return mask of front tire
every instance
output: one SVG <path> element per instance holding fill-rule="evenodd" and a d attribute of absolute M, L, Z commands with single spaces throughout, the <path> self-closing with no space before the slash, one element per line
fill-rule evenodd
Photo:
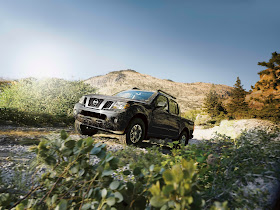
<path fill-rule="evenodd" d="M 134 118 L 129 124 L 124 134 L 120 136 L 120 140 L 122 144 L 133 145 L 140 144 L 144 138 L 145 134 L 145 125 L 143 121 L 139 118 Z"/>
<path fill-rule="evenodd" d="M 94 129 L 84 125 L 79 122 L 80 121 L 75 120 L 75 128 L 76 132 L 82 135 L 84 135 L 91 136 L 97 133 L 99 131 L 96 129 Z"/>

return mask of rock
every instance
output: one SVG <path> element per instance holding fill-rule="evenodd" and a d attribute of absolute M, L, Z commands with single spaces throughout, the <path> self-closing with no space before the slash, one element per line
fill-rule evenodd
<path fill-rule="evenodd" d="M 215 163 L 216 163 L 218 159 L 212 154 L 208 155 L 208 156 L 206 161 L 208 165 L 215 165 Z"/>

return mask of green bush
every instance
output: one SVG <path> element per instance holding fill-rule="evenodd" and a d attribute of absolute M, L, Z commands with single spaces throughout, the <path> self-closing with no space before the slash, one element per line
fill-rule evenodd
<path fill-rule="evenodd" d="M 182 117 L 183 117 L 190 120 L 195 121 L 197 116 L 203 112 L 200 110 L 189 110 L 187 111 L 183 113 L 182 112 Z"/>
<path fill-rule="evenodd" d="M 223 104 L 222 105 L 222 100 L 221 98 L 213 88 L 213 86 L 208 93 L 206 95 L 203 102 L 203 109 L 209 116 L 214 117 L 218 116 L 222 114 L 226 114 L 226 111 Z"/>
<path fill-rule="evenodd" d="M 273 131 L 277 134 L 258 131 L 243 132 L 240 137 L 235 139 L 222 135 L 218 135 L 209 141 L 196 145 L 190 145 L 176 149 L 172 149 L 170 155 L 160 155 L 157 148 L 153 148 L 145 153 L 137 153 L 132 156 L 125 156 L 125 152 L 115 153 L 119 159 L 106 151 L 106 146 L 100 143 L 94 144 L 94 140 L 90 138 L 73 140 L 63 131 L 60 139 L 43 139 L 38 146 L 31 148 L 38 156 L 38 167 L 47 168 L 47 173 L 43 174 L 37 181 L 33 180 L 28 193 L 21 196 L 14 196 L 6 192 L 0 194 L 0 208 L 11 208 L 17 206 L 18 209 L 30 208 L 37 209 L 43 208 L 50 209 L 146 209 L 227 209 L 246 208 L 250 209 L 263 208 L 271 208 L 268 205 L 266 192 L 257 189 L 258 185 L 256 179 L 261 179 L 265 182 L 270 182 L 279 178 L 279 158 L 280 142 L 272 139 L 279 135 L 279 131 Z M 134 159 L 127 169 L 128 159 Z M 256 185 L 256 189 L 245 187 Z M 130 146 L 123 150 L 131 150 Z"/>
<path fill-rule="evenodd" d="M 126 146 L 124 149 L 116 151 L 113 153 L 116 158 L 117 156 L 120 161 L 119 166 L 124 166 L 129 165 L 131 169 L 132 168 L 139 167 L 148 168 L 151 164 L 160 166 L 162 161 L 163 162 L 169 156 L 164 156 L 160 150 L 155 146 L 146 149 L 146 152 L 135 147 L 131 146 Z M 137 157 L 142 157 L 140 158 Z"/>
<path fill-rule="evenodd" d="M 0 79 L 0 94 L 2 90 L 3 89 L 7 86 L 11 85 L 11 81 L 1 81 Z"/>
<path fill-rule="evenodd" d="M 197 173 L 193 162 L 183 161 L 179 164 L 175 165 L 169 170 L 151 165 L 147 168 L 138 166 L 131 169 L 120 172 L 119 163 L 118 159 L 106 152 L 106 145 L 99 143 L 95 144 L 92 138 L 81 139 L 77 141 L 68 137 L 67 133 L 62 130 L 60 139 L 49 140 L 43 139 L 38 146 L 31 148 L 37 155 L 39 165 L 47 170 L 30 188 L 28 193 L 24 196 L 15 198 L 6 193 L 0 193 L 0 208 L 11 208 L 24 209 L 28 208 L 37 209 L 142 209 L 154 207 L 157 208 L 163 206 L 172 208 L 177 206 L 181 209 L 194 209 L 201 208 L 203 202 L 199 194 L 196 181 Z M 113 177 L 117 173 L 121 173 L 124 175 L 134 175 L 134 181 L 123 181 Z M 95 162 L 96 157 L 100 160 Z"/>
<path fill-rule="evenodd" d="M 30 78 L 14 82 L 10 85 L 4 87 L 0 94 L 0 106 L 1 110 L 0 113 L 2 121 L 9 120 L 17 123 L 30 125 L 31 124 L 37 125 L 37 123 L 44 124 L 56 124 L 59 122 L 66 124 L 73 122 L 72 112 L 75 102 L 76 104 L 81 96 L 88 93 L 94 93 L 95 89 L 86 84 L 81 81 L 68 81 L 61 79 L 52 78 L 48 79 L 38 80 L 33 78 Z"/>
<path fill-rule="evenodd" d="M 220 125 L 221 121 L 226 119 L 229 117 L 222 112 L 219 115 L 215 116 L 212 117 L 207 114 L 202 112 L 202 113 L 197 115 L 195 122 L 195 125 L 202 126 L 203 126 L 204 129 L 211 128 L 215 126 L 216 126 Z"/>
<path fill-rule="evenodd" d="M 276 98 L 274 95 L 270 95 L 266 97 L 265 100 L 258 100 L 265 105 L 259 110 L 255 110 L 257 109 L 251 111 L 255 116 L 261 119 L 266 119 L 270 120 L 274 122 L 280 122 L 280 98 Z"/>
<path fill-rule="evenodd" d="M 205 207 L 206 209 L 213 205 L 217 201 L 222 202 L 226 200 L 230 208 L 246 208 L 250 209 L 263 208 L 269 208 L 267 201 L 268 198 L 266 192 L 258 190 L 257 178 L 262 178 L 264 182 L 275 181 L 279 176 L 279 163 L 279 158 L 280 142 L 272 140 L 277 135 L 268 133 L 264 131 L 258 131 L 243 132 L 239 138 L 233 139 L 224 135 L 217 134 L 211 141 L 207 141 L 202 144 L 187 146 L 188 149 L 184 149 L 173 151 L 173 157 L 177 157 L 177 159 L 173 158 L 168 159 L 163 165 L 176 165 L 181 159 L 194 160 L 197 164 L 198 172 L 198 185 L 202 192 L 201 196 L 205 201 Z M 250 184 L 256 185 L 256 189 L 250 189 L 245 187 Z"/>
<path fill-rule="evenodd" d="M 189 145 L 180 149 L 172 149 L 170 155 L 159 155 L 159 149 L 154 147 L 146 153 L 141 151 L 133 150 L 129 147 L 121 151 L 114 153 L 120 160 L 120 165 L 124 166 L 130 163 L 130 169 L 138 166 L 143 167 L 147 167 L 148 165 L 155 164 L 155 168 L 162 167 L 171 170 L 176 165 L 180 165 L 184 160 L 196 162 L 197 179 L 198 183 L 197 185 L 202 197 L 205 201 L 205 205 L 203 208 L 207 209 L 214 205 L 220 206 L 215 201 L 223 202 L 227 201 L 230 208 L 242 208 L 246 205 L 249 209 L 268 207 L 266 192 L 257 189 L 258 186 L 255 181 L 259 177 L 266 182 L 271 181 L 279 176 L 279 168 L 275 168 L 279 162 L 280 157 L 279 153 L 280 147 L 280 142 L 272 139 L 280 133 L 277 130 L 270 133 L 260 130 L 255 131 L 245 131 L 238 137 L 234 139 L 227 136 L 218 134 L 212 139 L 201 144 L 195 145 Z M 253 183 L 257 186 L 255 190 L 246 189 L 246 186 Z M 162 201 L 167 198 L 161 194 Z M 162 182 L 159 186 L 164 186 Z"/>
<path fill-rule="evenodd" d="M 177 164 L 163 172 L 162 176 L 164 181 L 161 185 L 159 180 L 154 184 L 149 189 L 153 196 L 150 201 L 152 206 L 163 209 L 199 209 L 203 206 L 203 201 L 198 191 L 198 188 L 196 180 L 197 176 L 196 166 L 195 166 L 194 162 L 182 159 L 181 165 Z"/>
<path fill-rule="evenodd" d="M 20 111 L 19 109 L 13 108 L 0 108 L 0 123 L 2 124 L 6 124 L 10 123 L 18 125 L 37 126 L 39 125 L 44 126 L 62 126 L 71 125 L 74 123 L 74 119 L 71 115 L 69 116 L 64 114 L 62 115 L 56 115 L 39 112 L 32 112 Z"/>
<path fill-rule="evenodd" d="M 212 118 L 208 115 L 205 113 L 200 113 L 202 114 L 198 114 L 196 118 L 195 125 L 203 126 L 207 125 L 210 120 L 212 120 Z"/>

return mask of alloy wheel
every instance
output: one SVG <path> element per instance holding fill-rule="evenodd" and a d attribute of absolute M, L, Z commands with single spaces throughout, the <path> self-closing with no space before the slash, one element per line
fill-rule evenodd
<path fill-rule="evenodd" d="M 142 135 L 143 131 L 142 133 L 142 127 L 138 124 L 136 124 L 131 128 L 130 133 L 130 139 L 132 143 L 136 143 L 141 139 Z"/>

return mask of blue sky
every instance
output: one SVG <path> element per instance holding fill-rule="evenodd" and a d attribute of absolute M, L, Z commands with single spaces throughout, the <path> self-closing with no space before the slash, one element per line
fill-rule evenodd
<path fill-rule="evenodd" d="M 274 51 L 280 52 L 280 0 L 195 0 L 83 0 L 79 1 L 63 0 L 56 1 L 28 0 L 0 0 L 0 77 L 9 78 L 22 78 L 31 76 L 40 77 L 59 77 L 67 79 L 86 79 L 93 76 L 105 74 L 109 72 L 124 69 L 133 69 L 141 73 L 164 79 L 170 79 L 177 82 L 207 82 L 233 86 L 238 75 L 247 91 L 259 79 L 257 73 L 265 68 L 257 65 L 258 61 L 268 61 Z"/>

